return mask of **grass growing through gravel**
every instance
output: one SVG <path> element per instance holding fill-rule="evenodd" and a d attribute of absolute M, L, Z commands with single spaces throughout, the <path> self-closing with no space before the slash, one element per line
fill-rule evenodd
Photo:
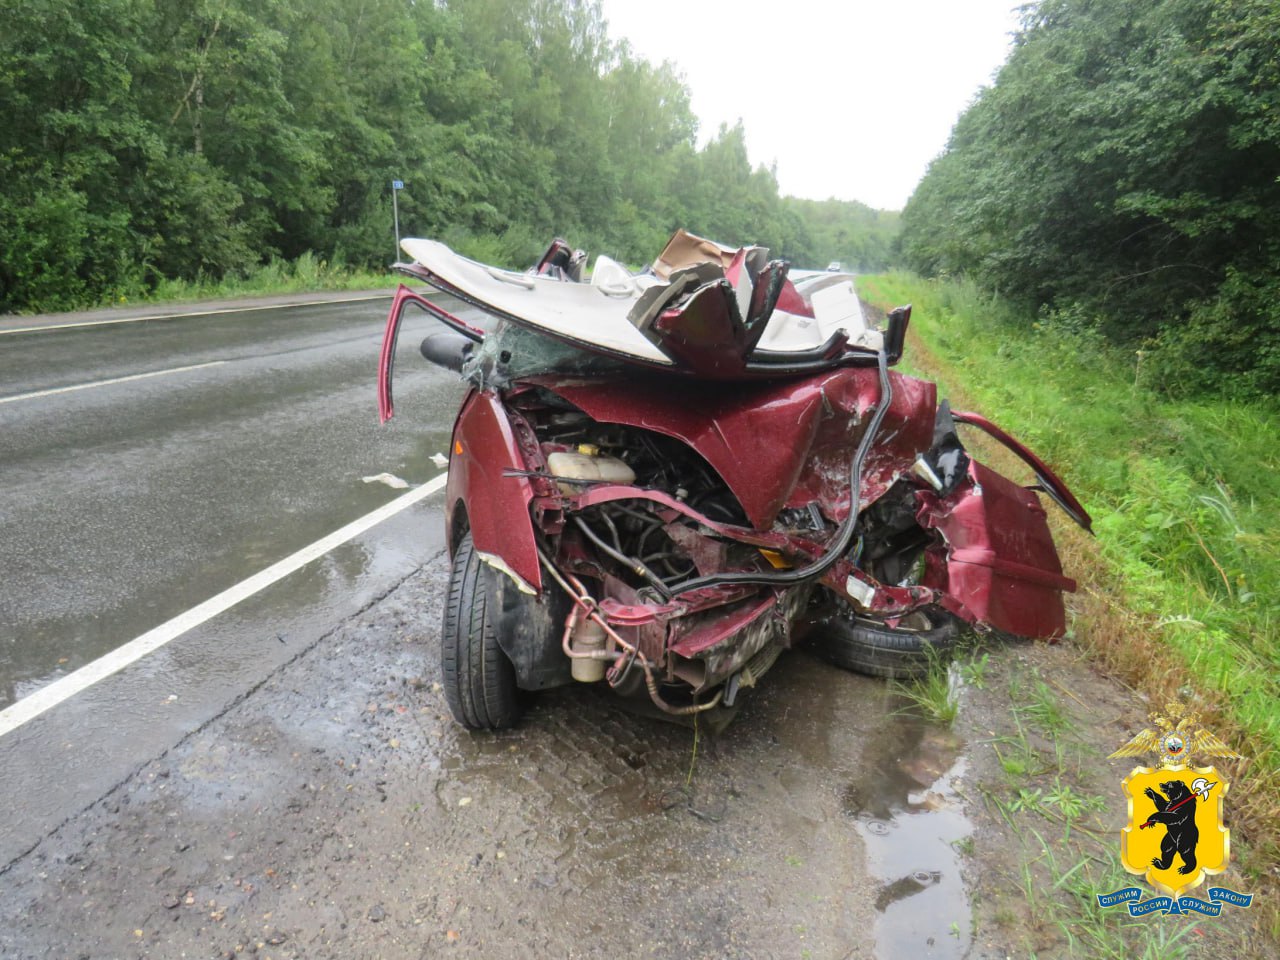
<path fill-rule="evenodd" d="M 1096 541 L 1052 519 L 1064 564 L 1082 587 L 1072 601 L 1073 633 L 1104 665 L 1161 704 L 1171 699 L 1191 700 L 1206 724 L 1251 759 L 1233 770 L 1233 825 L 1247 840 L 1247 854 L 1236 862 L 1262 883 L 1280 854 L 1280 553 L 1273 541 L 1280 528 L 1280 405 L 1212 400 L 1172 400 L 1146 375 L 1140 352 L 1123 352 L 1100 341 L 1084 317 L 1058 316 L 1035 322 L 964 283 L 934 283 L 901 273 L 862 278 L 862 296 L 882 308 L 913 302 L 911 364 L 939 382 L 940 395 L 991 417 L 1054 465 L 1095 518 Z M 1271 937 L 1280 937 L 1280 910 L 1263 907 Z"/>
<path fill-rule="evenodd" d="M 889 690 L 906 700 L 910 709 L 932 722 L 949 726 L 958 714 L 960 677 L 959 666 L 951 661 L 950 657 L 938 653 L 933 646 L 925 647 L 928 658 L 928 668 L 921 676 L 906 680 L 891 680 Z"/>

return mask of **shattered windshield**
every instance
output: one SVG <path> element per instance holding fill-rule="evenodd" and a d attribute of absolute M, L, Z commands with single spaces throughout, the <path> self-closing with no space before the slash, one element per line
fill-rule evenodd
<path fill-rule="evenodd" d="M 504 320 L 498 320 L 486 334 L 482 342 L 473 350 L 462 371 L 463 376 L 481 385 L 500 388 L 513 380 L 545 373 L 557 373 L 577 375 L 596 375 L 620 373 L 628 367 L 626 363 L 606 355 L 586 351 Z"/>

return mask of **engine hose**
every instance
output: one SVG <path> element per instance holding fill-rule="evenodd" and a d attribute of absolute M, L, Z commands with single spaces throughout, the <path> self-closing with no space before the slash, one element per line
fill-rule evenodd
<path fill-rule="evenodd" d="M 570 658 L 608 659 L 613 655 L 606 653 L 602 658 L 595 652 L 590 654 L 573 652 L 570 645 L 571 630 L 577 621 L 579 607 L 586 610 L 588 616 L 598 624 L 624 651 L 617 656 L 615 665 L 630 654 L 631 660 L 626 669 L 630 670 L 630 664 L 638 660 L 644 673 L 646 686 L 653 703 L 662 710 L 673 715 L 683 716 L 692 715 L 713 709 L 721 703 L 725 692 L 722 687 L 708 702 L 683 706 L 672 706 L 661 697 L 652 666 L 638 648 L 628 643 L 595 611 L 596 603 L 587 594 L 581 583 L 569 573 L 573 586 L 539 549 L 538 554 L 541 562 L 575 604 L 566 625 L 562 641 L 563 650 Z"/>
<path fill-rule="evenodd" d="M 643 561 L 628 556 L 610 546 L 589 527 L 581 517 L 574 516 L 573 520 L 586 537 L 601 550 L 614 559 L 623 564 L 643 578 L 655 589 L 664 600 L 670 600 L 672 596 L 670 589 Z"/>
<path fill-rule="evenodd" d="M 850 505 L 849 514 L 825 554 L 805 567 L 787 571 L 767 572 L 733 572 L 710 574 L 690 580 L 669 589 L 671 593 L 678 595 L 694 590 L 723 585 L 756 585 L 782 587 L 792 586 L 822 576 L 849 548 L 858 521 L 862 466 L 892 401 L 892 389 L 888 374 L 887 356 L 884 350 L 879 350 L 877 357 L 881 392 L 878 404 L 852 460 L 850 472 Z"/>
<path fill-rule="evenodd" d="M 618 531 L 616 526 L 606 511 L 600 510 L 598 514 L 610 531 L 615 549 L 622 554 L 623 549 Z"/>
<path fill-rule="evenodd" d="M 650 666 L 647 661 L 642 660 L 641 664 L 645 672 L 645 681 L 651 700 L 662 710 L 667 713 L 678 716 L 684 716 L 693 715 L 713 709 L 721 703 L 724 695 L 723 687 L 717 691 L 711 700 L 700 704 L 696 703 L 685 706 L 674 706 L 666 702 L 660 695 L 655 677 Z"/>

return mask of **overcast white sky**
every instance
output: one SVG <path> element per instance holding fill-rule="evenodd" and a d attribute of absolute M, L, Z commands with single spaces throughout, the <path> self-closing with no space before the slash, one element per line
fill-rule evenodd
<path fill-rule="evenodd" d="M 943 149 L 955 120 L 981 86 L 989 84 L 1006 57 L 1017 22 L 1017 0 L 741 0 L 735 3 L 700 0 L 602 0 L 612 39 L 627 38 L 638 55 L 655 62 L 671 59 L 685 76 L 700 123 L 700 143 L 714 135 L 720 123 L 743 119 L 752 162 L 776 165 L 781 192 L 802 197 L 853 199 L 881 209 L 901 209 L 932 159 Z"/>

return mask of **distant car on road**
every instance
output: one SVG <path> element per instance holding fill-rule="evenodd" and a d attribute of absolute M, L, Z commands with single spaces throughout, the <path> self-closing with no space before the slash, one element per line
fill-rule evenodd
<path fill-rule="evenodd" d="M 839 261 L 832 261 L 827 265 L 826 270 L 828 272 L 841 272 L 842 266 Z"/>

